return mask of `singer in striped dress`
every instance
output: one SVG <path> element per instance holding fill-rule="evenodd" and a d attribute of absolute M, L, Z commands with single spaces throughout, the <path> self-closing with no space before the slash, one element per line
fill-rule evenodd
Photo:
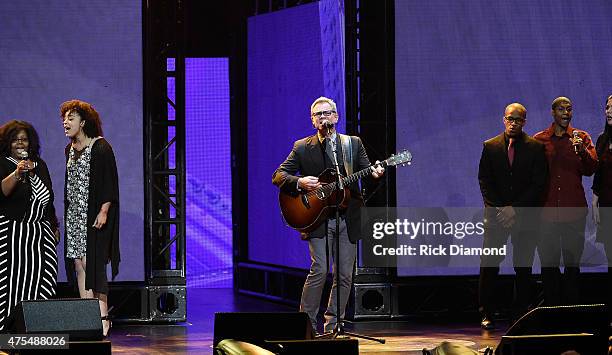
<path fill-rule="evenodd" d="M 6 330 L 7 322 L 15 306 L 23 300 L 49 299 L 55 295 L 57 275 L 57 262 L 56 245 L 59 238 L 58 224 L 53 203 L 54 198 L 50 176 L 46 164 L 39 156 L 40 146 L 38 136 L 32 125 L 23 121 L 11 120 L 0 128 L 0 175 L 1 183 L 0 204 L 0 331 Z"/>

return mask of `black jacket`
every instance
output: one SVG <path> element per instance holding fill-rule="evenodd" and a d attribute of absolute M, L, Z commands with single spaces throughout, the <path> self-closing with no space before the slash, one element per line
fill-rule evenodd
<path fill-rule="evenodd" d="M 541 207 L 544 190 L 548 175 L 548 166 L 543 145 L 523 132 L 522 136 L 515 141 L 515 150 L 514 161 L 511 168 L 508 160 L 506 139 L 504 133 L 485 141 L 480 161 L 478 176 L 481 191 L 485 206 L 490 207 L 498 207 L 510 205 L 514 207 Z"/>
<path fill-rule="evenodd" d="M 120 261 L 119 236 L 119 217 L 120 213 L 118 175 L 115 158 L 111 145 L 102 137 L 93 143 L 91 150 L 88 207 L 87 220 L 87 264 L 85 285 L 87 289 L 92 289 L 96 292 L 108 294 L 108 287 L 106 273 L 106 266 L 110 261 L 113 280 L 118 273 L 118 269 Z M 112 202 L 108 211 L 106 224 L 99 230 L 93 227 L 94 222 L 101 207 L 106 202 Z M 67 278 L 72 285 L 76 285 L 76 279 L 73 260 L 66 258 L 65 262 Z M 65 176 L 64 200 L 65 216 L 69 205 L 67 194 L 67 170 Z M 69 156 L 70 144 L 65 147 L 66 163 Z M 66 237 L 64 248 L 66 252 Z"/>

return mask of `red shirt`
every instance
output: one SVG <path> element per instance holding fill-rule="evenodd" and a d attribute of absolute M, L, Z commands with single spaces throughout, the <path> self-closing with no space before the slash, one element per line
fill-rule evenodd
<path fill-rule="evenodd" d="M 545 152 L 549 166 L 549 180 L 545 190 L 543 220 L 550 221 L 568 222 L 574 221 L 585 216 L 587 212 L 587 204 L 582 183 L 582 176 L 591 176 L 597 170 L 597 154 L 591 138 L 587 132 L 575 129 L 570 124 L 561 137 L 554 135 L 554 123 L 548 128 L 538 133 L 533 137 L 545 145 Z M 584 150 L 576 155 L 570 139 L 576 130 L 583 141 Z"/>

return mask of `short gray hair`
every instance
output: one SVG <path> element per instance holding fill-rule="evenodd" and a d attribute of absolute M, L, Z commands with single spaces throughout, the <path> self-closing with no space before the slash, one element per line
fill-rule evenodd
<path fill-rule="evenodd" d="M 311 116 L 313 113 L 314 106 L 322 102 L 326 102 L 327 103 L 331 106 L 332 110 L 337 112 L 337 106 L 335 102 L 331 99 L 326 97 L 320 96 L 322 97 L 317 98 L 312 104 L 310 108 L 310 112 Z"/>

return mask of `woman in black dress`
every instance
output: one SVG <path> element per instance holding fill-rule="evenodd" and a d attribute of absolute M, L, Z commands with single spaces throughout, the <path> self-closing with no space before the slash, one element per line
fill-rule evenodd
<path fill-rule="evenodd" d="M 70 283 L 76 280 L 81 298 L 98 298 L 102 317 L 108 316 L 108 287 L 106 269 L 107 264 L 111 262 L 112 276 L 113 280 L 118 273 L 119 255 L 119 201 L 118 176 L 114 154 L 111 146 L 102 136 L 101 122 L 98 114 L 91 104 L 78 100 L 71 100 L 61 104 L 60 111 L 66 136 L 71 140 L 65 149 L 66 159 L 65 190 L 65 253 L 67 273 Z M 103 332 L 105 336 L 110 328 L 109 320 L 103 320 Z"/>
<path fill-rule="evenodd" d="M 48 299 L 54 296 L 56 291 L 57 267 L 56 245 L 59 240 L 58 224 L 53 203 L 54 199 L 51 180 L 46 164 L 40 157 L 40 147 L 38 135 L 32 125 L 23 121 L 11 120 L 0 128 L 0 177 L 1 183 L 0 204 L 0 330 L 6 330 L 7 321 L 14 307 L 22 300 Z"/>

